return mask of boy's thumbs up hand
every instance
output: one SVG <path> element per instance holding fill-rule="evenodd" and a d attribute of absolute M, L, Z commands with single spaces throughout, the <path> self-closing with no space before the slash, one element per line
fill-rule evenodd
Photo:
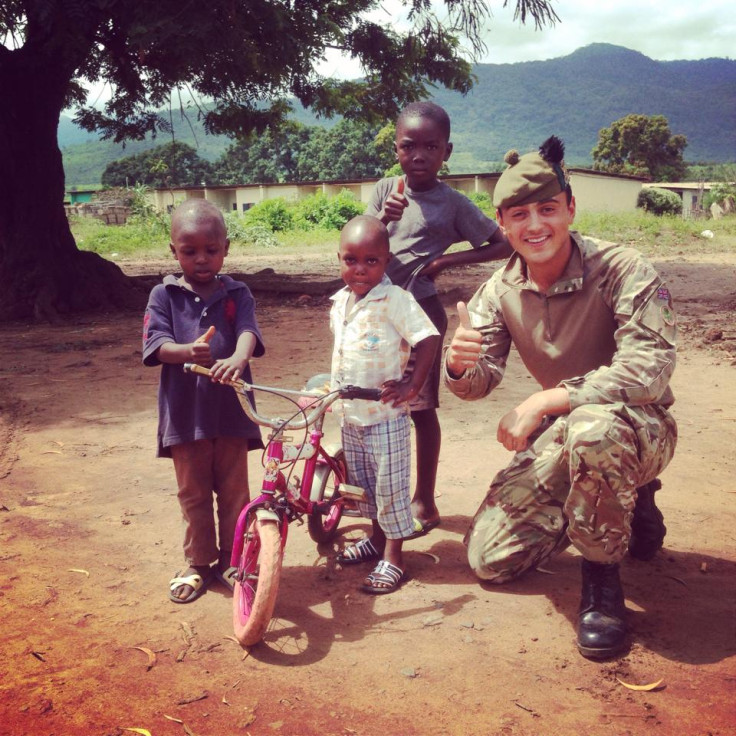
<path fill-rule="evenodd" d="M 408 205 L 408 200 L 404 194 L 405 184 L 405 178 L 402 176 L 397 179 L 395 187 L 384 203 L 380 218 L 384 224 L 394 221 L 400 220 L 403 214 L 404 210 Z"/>
<path fill-rule="evenodd" d="M 195 342 L 200 343 L 209 343 L 216 331 L 215 325 L 209 327 L 205 333 L 198 338 L 197 338 Z"/>
<path fill-rule="evenodd" d="M 216 329 L 214 326 L 210 326 L 204 334 L 197 338 L 190 345 L 190 351 L 189 360 L 199 365 L 210 367 L 213 365 L 213 361 L 210 349 L 209 343 L 215 333 Z"/>
<path fill-rule="evenodd" d="M 467 369 L 476 365 L 479 361 L 482 349 L 482 336 L 480 332 L 473 329 L 467 307 L 464 302 L 458 302 L 457 307 L 459 322 L 446 355 L 446 364 L 452 376 L 461 377 Z"/>

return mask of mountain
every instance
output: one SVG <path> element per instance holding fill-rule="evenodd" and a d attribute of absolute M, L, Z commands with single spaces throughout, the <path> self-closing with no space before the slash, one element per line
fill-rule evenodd
<path fill-rule="evenodd" d="M 736 162 L 736 60 L 714 58 L 695 61 L 655 61 L 638 52 L 608 44 L 596 43 L 582 48 L 563 58 L 511 64 L 478 64 L 473 69 L 477 82 L 468 96 L 438 88 L 431 98 L 446 108 L 452 120 L 454 149 L 449 168 L 453 174 L 497 170 L 507 149 L 532 150 L 553 132 L 565 141 L 568 165 L 589 166 L 600 129 L 631 113 L 666 116 L 673 133 L 684 134 L 689 142 L 684 154 L 687 162 Z M 96 185 L 106 165 L 113 160 L 138 153 L 171 140 L 167 135 L 153 140 L 115 144 L 80 130 L 69 118 L 63 118 L 59 127 L 59 143 L 63 153 L 68 187 Z M 201 157 L 214 162 L 231 142 L 226 136 L 208 136 L 192 112 L 185 119 L 176 110 L 173 119 L 176 139 L 196 147 Z M 301 111 L 295 117 L 304 124 L 317 125 L 331 124 Z"/>
<path fill-rule="evenodd" d="M 591 151 L 596 144 L 599 130 L 630 113 L 665 116 L 673 133 L 684 134 L 689 142 L 684 154 L 686 161 L 728 162 L 736 160 L 736 61 L 724 59 L 664 62 L 652 60 L 638 52 L 607 44 L 592 44 L 562 58 L 513 64 L 475 66 L 476 84 L 467 97 L 443 89 L 436 92 L 433 99 L 447 109 L 453 122 L 453 138 L 456 151 L 469 151 L 476 160 L 499 161 L 510 146 L 523 151 L 535 148 L 550 134 L 555 133 L 565 141 L 568 163 L 582 165 L 592 163 Z"/>

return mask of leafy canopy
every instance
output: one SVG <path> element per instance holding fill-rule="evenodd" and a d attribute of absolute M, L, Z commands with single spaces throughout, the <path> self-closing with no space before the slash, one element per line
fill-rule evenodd
<path fill-rule="evenodd" d="M 666 118 L 661 115 L 648 116 L 640 114 L 631 114 L 616 121 L 608 128 L 600 129 L 597 145 L 592 151 L 594 169 L 614 173 L 621 173 L 649 177 L 655 181 L 675 181 L 683 178 L 686 168 L 683 158 L 683 152 L 688 143 L 684 135 L 672 135 Z"/>
<path fill-rule="evenodd" d="M 406 32 L 395 28 L 388 13 L 382 23 L 371 19 L 369 12 L 381 8 L 381 0 L 212 0 L 204 5 L 196 0 L 3 0 L 0 4 L 0 55 L 24 48 L 54 59 L 60 74 L 68 74 L 73 81 L 67 85 L 67 103 L 79 104 L 76 122 L 118 142 L 169 129 L 171 123 L 155 111 L 171 104 L 172 91 L 186 100 L 214 100 L 214 106 L 197 106 L 209 132 L 244 134 L 282 123 L 290 108 L 290 97 L 324 117 L 338 113 L 349 119 L 391 120 L 404 103 L 427 96 L 427 85 L 440 85 L 465 93 L 472 84 L 469 59 L 485 48 L 481 36 L 491 5 L 483 0 L 444 0 L 443 4 L 420 0 L 400 0 L 412 25 Z M 333 48 L 360 62 L 364 76 L 358 81 L 343 81 L 322 77 L 315 68 Z M 516 0 L 515 15 L 524 23 L 530 16 L 538 27 L 558 21 L 550 3 L 543 0 Z M 102 110 L 83 106 L 86 95 L 83 80 L 109 82 L 113 94 Z M 468 39 L 468 49 L 460 45 L 460 38 Z"/>
<path fill-rule="evenodd" d="M 181 142 L 172 142 L 138 154 L 114 161 L 107 165 L 101 177 L 101 183 L 107 187 L 125 187 L 137 185 L 143 185 L 151 187 L 189 186 L 212 182 L 212 166 L 200 157 L 192 146 Z"/>

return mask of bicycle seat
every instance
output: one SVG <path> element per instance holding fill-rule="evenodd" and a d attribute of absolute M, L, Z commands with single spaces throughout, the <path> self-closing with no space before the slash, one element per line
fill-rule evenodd
<path fill-rule="evenodd" d="M 311 391 L 323 391 L 326 393 L 330 390 L 331 374 L 327 373 L 320 373 L 322 374 L 317 374 L 310 378 L 306 383 L 304 389 Z"/>

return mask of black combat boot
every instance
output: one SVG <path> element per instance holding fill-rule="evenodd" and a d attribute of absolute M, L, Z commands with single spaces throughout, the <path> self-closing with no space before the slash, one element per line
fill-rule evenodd
<path fill-rule="evenodd" d="M 595 563 L 582 559 L 582 590 L 579 614 L 577 644 L 582 655 L 588 658 L 602 659 L 614 656 L 624 648 L 626 635 L 626 612 L 623 593 L 619 576 L 619 565 Z"/>
<path fill-rule="evenodd" d="M 632 530 L 628 548 L 629 554 L 636 559 L 645 561 L 653 558 L 656 553 L 663 545 L 666 529 L 663 519 L 663 515 L 655 504 L 655 492 L 661 488 L 661 482 L 657 479 L 637 489 L 637 497 L 631 525 Z"/>

